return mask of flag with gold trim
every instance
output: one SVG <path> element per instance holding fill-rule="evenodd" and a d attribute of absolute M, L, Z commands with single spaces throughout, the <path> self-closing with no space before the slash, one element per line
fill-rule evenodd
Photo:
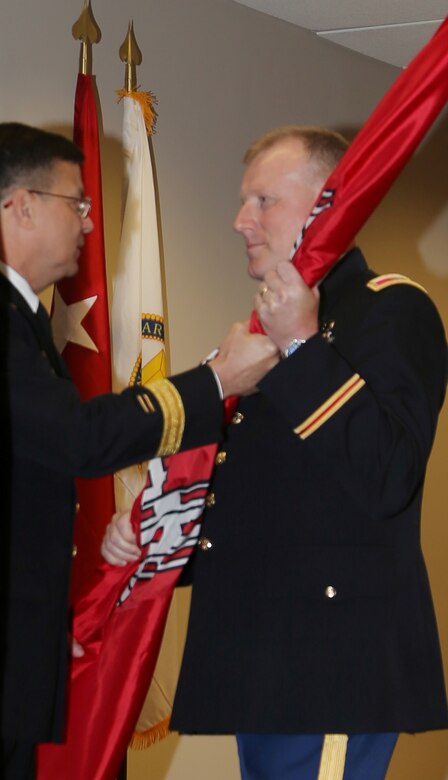
<path fill-rule="evenodd" d="M 145 383 L 166 375 L 165 324 L 163 301 L 160 236 L 157 203 L 157 191 L 153 151 L 147 134 L 152 135 L 155 124 L 154 98 L 151 93 L 127 91 L 118 92 L 123 101 L 123 149 L 125 161 L 123 222 L 118 265 L 114 280 L 112 314 L 114 390 L 119 390 L 128 384 Z M 168 665 L 161 659 L 144 703 L 131 743 L 140 747 L 146 746 L 167 733 L 168 719 L 173 694 L 176 664 Z M 123 470 L 114 476 L 117 507 L 122 510 L 131 507 L 144 482 L 146 469 L 138 466 Z M 170 644 L 176 644 L 175 623 L 169 620 L 165 645 L 170 653 Z"/>
<path fill-rule="evenodd" d="M 123 195 L 124 201 L 123 220 L 118 265 L 114 280 L 112 314 L 114 390 L 119 390 L 128 385 L 153 381 L 166 375 L 165 326 L 162 280 L 161 233 L 159 226 L 157 202 L 157 186 L 152 146 L 148 136 L 152 135 L 155 126 L 154 95 L 146 92 L 127 92 L 123 90 L 118 93 L 123 103 L 123 148 L 125 164 Z M 131 742 L 132 746 L 145 747 L 166 734 L 175 685 L 176 669 L 181 661 L 172 657 L 171 645 L 177 645 L 176 622 L 170 619 L 165 634 L 164 653 L 169 653 L 173 663 L 168 664 L 161 658 L 146 696 Z M 147 470 L 142 466 L 134 466 L 115 474 L 115 489 L 117 508 L 126 509 L 131 507 L 144 482 Z"/>
<path fill-rule="evenodd" d="M 119 93 L 123 106 L 123 152 L 124 158 L 122 231 L 117 265 L 114 275 L 111 318 L 112 323 L 113 391 L 120 391 L 128 386 L 160 378 L 166 375 L 165 337 L 159 235 L 154 177 L 148 135 L 153 132 L 155 117 L 153 95 L 145 92 L 127 92 L 123 90 Z M 115 488 L 117 509 L 129 508 L 143 485 L 145 475 L 141 467 L 136 466 L 122 471 L 116 475 Z"/>

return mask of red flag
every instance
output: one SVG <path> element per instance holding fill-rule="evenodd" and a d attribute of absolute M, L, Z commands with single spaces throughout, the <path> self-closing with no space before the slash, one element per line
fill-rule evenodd
<path fill-rule="evenodd" d="M 186 554 L 198 532 L 198 522 L 216 449 L 209 446 L 149 463 L 149 484 L 134 504 L 132 518 L 136 528 L 142 528 L 143 553 L 140 563 L 117 569 L 103 565 L 103 578 L 93 586 L 90 594 L 79 604 L 75 622 L 75 636 L 79 632 L 89 650 L 88 658 L 74 661 L 67 745 L 45 748 L 39 752 L 39 780 L 50 780 L 58 776 L 73 780 L 81 776 L 94 780 L 113 780 L 134 725 L 135 715 L 145 693 L 159 643 L 166 606 L 179 571 L 175 568 L 162 569 L 145 581 L 145 560 L 150 561 L 153 547 L 160 558 L 164 530 L 166 534 L 168 568 L 177 557 L 183 562 L 182 551 Z M 334 265 L 384 195 L 427 130 L 448 99 L 448 18 L 433 38 L 401 75 L 361 131 L 327 182 L 310 217 L 293 260 L 308 284 L 313 285 Z M 171 523 L 182 528 L 182 497 L 198 492 L 197 517 L 192 527 L 183 527 L 183 538 L 176 549 L 170 537 Z M 170 523 L 164 526 L 166 506 L 166 485 L 179 497 L 177 515 L 169 509 Z M 161 525 L 153 522 L 154 536 L 146 534 L 148 506 L 157 512 L 162 500 Z M 120 723 L 114 729 L 108 716 L 112 694 L 116 711 L 120 707 Z M 123 602 L 123 587 L 125 580 L 135 584 Z M 158 473 L 161 491 L 153 490 L 153 475 Z M 91 711 L 95 713 L 96 728 L 92 729 Z M 168 470 L 164 479 L 160 479 L 160 468 Z M 261 328 L 253 316 L 252 328 Z M 136 582 L 132 579 L 136 572 L 140 575 Z"/>
<path fill-rule="evenodd" d="M 184 460 L 176 457 L 156 459 L 150 462 L 145 488 L 133 507 L 131 521 L 142 546 L 142 557 L 136 565 L 116 567 L 103 563 L 98 569 L 89 589 L 75 606 L 74 633 L 86 651 L 84 658 L 73 659 L 66 741 L 64 745 L 41 745 L 38 750 L 38 780 L 53 780 L 60 777 L 66 780 L 115 780 L 146 695 L 156 663 L 168 610 L 175 585 L 181 570 L 194 548 L 200 531 L 200 521 L 216 448 L 210 446 L 189 451 L 189 466 L 193 465 L 195 477 L 185 485 Z"/>
<path fill-rule="evenodd" d="M 346 250 L 368 218 L 385 195 L 448 100 L 448 17 L 429 42 L 400 75 L 373 112 L 328 179 L 305 225 L 300 231 L 292 261 L 308 285 L 313 286 L 324 276 Z M 252 315 L 251 330 L 261 331 L 261 327 Z"/>
<path fill-rule="evenodd" d="M 97 113 L 92 76 L 79 74 L 76 88 L 74 118 L 74 141 L 83 151 L 85 158 L 82 170 L 85 191 L 92 199 L 92 219 L 95 227 L 93 232 L 87 235 L 79 263 L 79 272 L 75 277 L 60 281 L 55 288 L 52 307 L 53 328 L 56 344 L 60 350 L 83 400 L 111 390 L 110 338 L 103 224 L 101 170 Z M 75 527 L 75 543 L 78 553 L 74 561 L 72 580 L 72 590 L 74 595 L 91 576 L 100 559 L 100 546 L 105 528 L 115 510 L 113 476 L 107 476 L 93 480 L 77 480 L 77 491 L 79 506 Z"/>

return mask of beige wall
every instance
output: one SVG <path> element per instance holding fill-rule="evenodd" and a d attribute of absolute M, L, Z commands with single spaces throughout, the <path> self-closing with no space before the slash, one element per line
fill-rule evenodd
<path fill-rule="evenodd" d="M 104 38 L 93 52 L 104 125 L 103 155 L 108 263 L 112 277 L 119 233 L 121 160 L 120 153 L 121 108 L 115 101 L 114 90 L 122 86 L 124 69 L 117 55 L 131 17 L 144 60 L 138 72 L 140 87 L 153 90 L 158 97 L 159 123 L 154 142 L 162 212 L 172 369 L 181 370 L 196 362 L 217 343 L 232 319 L 245 317 L 250 310 L 253 285 L 246 279 L 244 251 L 230 227 L 237 205 L 242 153 L 250 140 L 269 127 L 289 122 L 324 124 L 355 133 L 399 72 L 394 68 L 345 50 L 290 25 L 226 0 L 93 0 L 95 14 Z M 4 0 L 0 11 L 1 121 L 15 119 L 70 133 L 79 45 L 71 38 L 71 26 L 81 12 L 82 0 Z M 447 116 L 428 139 L 363 232 L 361 243 L 377 272 L 396 271 L 412 275 L 427 287 L 448 324 L 448 193 L 446 184 L 448 167 Z M 233 780 L 239 777 L 232 738 L 171 738 L 150 750 L 130 755 L 129 780 Z M 447 414 L 445 410 L 429 470 L 424 513 L 424 542 L 440 626 L 444 656 L 448 660 L 447 581 L 445 559 L 448 548 L 446 509 Z M 448 738 L 446 732 L 402 738 L 388 780 L 448 780 Z"/>

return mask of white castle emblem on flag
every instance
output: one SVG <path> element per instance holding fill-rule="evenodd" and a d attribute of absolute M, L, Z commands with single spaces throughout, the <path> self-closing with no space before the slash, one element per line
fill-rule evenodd
<path fill-rule="evenodd" d="M 141 513 L 141 522 L 140 529 L 142 549 L 147 547 L 147 553 L 132 576 L 117 603 L 118 607 L 126 600 L 137 583 L 142 580 L 150 580 L 159 572 L 184 567 L 198 539 L 200 528 L 200 519 L 203 511 L 208 482 L 196 482 L 184 487 L 171 489 L 166 485 L 167 473 L 162 457 L 149 461 L 147 482 L 142 494 L 140 507 Z"/>
<path fill-rule="evenodd" d="M 323 190 L 317 202 L 314 206 L 300 232 L 298 237 L 295 242 L 289 259 L 291 260 L 302 242 L 306 231 L 320 213 L 332 206 L 334 202 L 334 197 L 336 190 L 327 188 Z"/>

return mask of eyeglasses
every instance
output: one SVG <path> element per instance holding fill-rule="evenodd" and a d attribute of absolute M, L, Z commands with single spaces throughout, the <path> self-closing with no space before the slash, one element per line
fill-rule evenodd
<path fill-rule="evenodd" d="M 82 219 L 86 219 L 90 212 L 92 205 L 92 201 L 90 197 L 78 197 L 59 194 L 43 191 L 33 189 L 29 189 L 28 192 L 39 195 L 61 198 L 71 201 L 75 204 L 75 210 Z M 5 206 L 9 204 L 5 204 Z"/>

